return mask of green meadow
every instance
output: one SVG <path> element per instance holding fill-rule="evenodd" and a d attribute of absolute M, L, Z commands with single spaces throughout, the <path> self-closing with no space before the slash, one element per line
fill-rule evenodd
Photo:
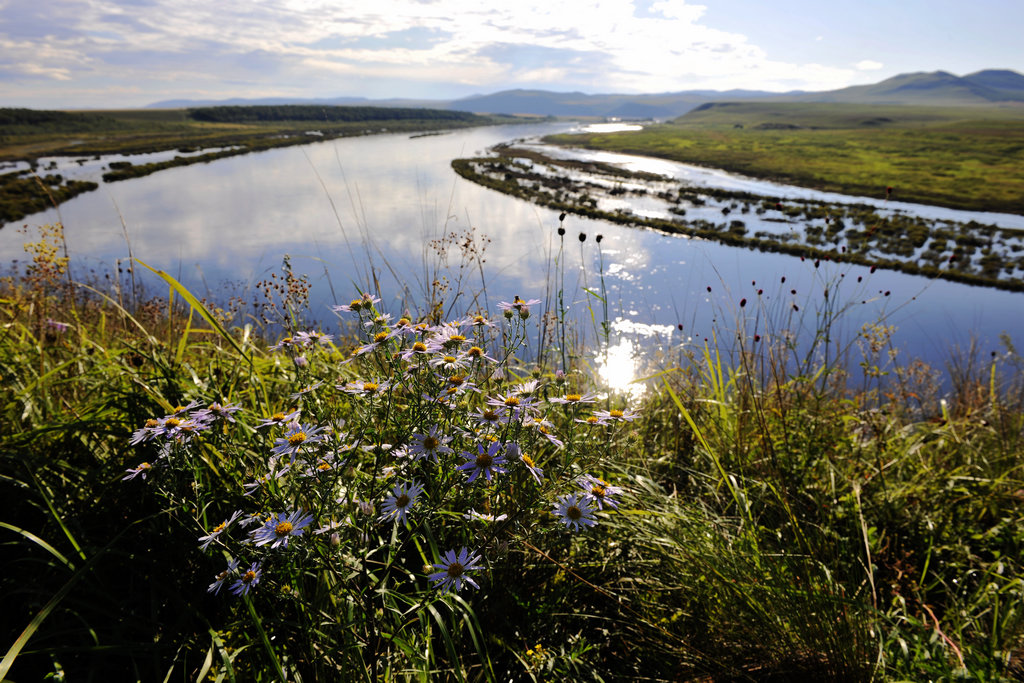
<path fill-rule="evenodd" d="M 1024 107 L 1015 105 L 997 106 L 927 107 L 821 103 L 747 102 L 706 104 L 671 122 L 646 127 L 641 131 L 550 136 L 547 140 L 558 144 L 657 157 L 718 168 L 760 178 L 845 194 L 884 198 L 890 186 L 893 199 L 981 211 L 1024 213 L 1024 200 L 1019 189 L 1024 186 Z"/>
<path fill-rule="evenodd" d="M 577 246 L 575 236 L 553 252 L 549 280 L 521 297 L 487 291 L 486 268 L 467 247 L 460 269 L 480 270 L 480 283 L 446 290 L 438 253 L 429 287 L 385 311 L 380 292 L 352 290 L 331 327 L 312 326 L 306 304 L 310 280 L 288 262 L 244 296 L 220 303 L 200 301 L 170 276 L 141 262 L 109 280 L 72 280 L 59 225 L 26 237 L 26 258 L 0 281 L 0 593 L 0 679 L 227 681 L 824 681 L 1019 680 L 1024 673 L 1024 359 L 1008 339 L 999 353 L 953 352 L 942 369 L 899 355 L 883 322 L 842 334 L 847 302 L 814 294 L 801 304 L 819 327 L 807 345 L 788 336 L 791 313 L 764 305 L 756 335 L 722 315 L 716 336 L 656 359 L 634 386 L 610 390 L 597 382 L 591 363 L 609 329 L 607 292 L 590 290 L 596 339 L 587 343 L 566 312 L 565 253 Z M 822 278 L 841 278 L 845 265 L 825 266 Z"/>

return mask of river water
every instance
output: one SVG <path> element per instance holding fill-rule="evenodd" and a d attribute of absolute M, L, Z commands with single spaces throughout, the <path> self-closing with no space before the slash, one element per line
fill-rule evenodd
<path fill-rule="evenodd" d="M 1001 353 L 1000 335 L 1006 334 L 1019 345 L 1024 339 L 1024 295 L 856 266 L 820 263 L 571 216 L 566 218 L 564 244 L 557 237 L 558 213 L 478 186 L 456 176 L 449 166 L 452 158 L 479 155 L 496 143 L 567 130 L 571 123 L 486 127 L 430 136 L 380 135 L 311 143 L 166 170 L 144 178 L 103 185 L 52 210 L 0 229 L 0 260 L 22 258 L 25 235 L 16 228 L 62 220 L 77 274 L 111 274 L 130 254 L 177 277 L 197 295 L 223 301 L 226 292 L 251 299 L 257 282 L 278 271 L 287 253 L 295 270 L 310 275 L 312 315 L 329 329 L 334 323 L 328 305 L 347 302 L 357 290 L 379 286 L 386 308 L 396 314 L 423 305 L 432 281 L 447 279 L 451 291 L 462 292 L 451 310 L 490 309 L 514 296 L 543 299 L 550 310 L 560 289 L 582 335 L 591 337 L 606 313 L 597 295 L 604 292 L 612 332 L 608 363 L 597 362 L 609 382 L 621 385 L 639 372 L 638 362 L 664 354 L 670 359 L 712 337 L 732 349 L 739 329 L 766 342 L 782 337 L 808 339 L 837 312 L 830 334 L 837 349 L 851 348 L 863 324 L 895 326 L 894 345 L 904 362 L 916 357 L 941 368 L 954 349 L 976 344 L 987 360 L 990 352 Z M 625 166 L 773 196 L 816 197 L 813 192 L 658 160 L 578 152 Z M 1024 229 L 1024 217 L 975 214 L 908 205 L 898 208 L 952 220 L 971 220 Z M 78 178 L 99 180 L 103 168 L 84 163 Z M 430 243 L 457 235 L 443 255 Z M 468 233 L 473 239 L 465 258 L 459 248 Z"/>

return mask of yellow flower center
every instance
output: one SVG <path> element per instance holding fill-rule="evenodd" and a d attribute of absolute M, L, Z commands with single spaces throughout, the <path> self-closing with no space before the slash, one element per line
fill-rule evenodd
<path fill-rule="evenodd" d="M 184 406 L 179 405 L 174 408 L 172 412 L 175 413 L 179 413 L 185 410 Z"/>
<path fill-rule="evenodd" d="M 487 410 L 482 413 L 483 419 L 492 422 L 496 421 L 499 417 L 495 411 Z"/>
<path fill-rule="evenodd" d="M 529 467 L 534 468 L 535 464 L 534 460 L 529 456 L 523 453 L 521 456 L 522 461 Z"/>
<path fill-rule="evenodd" d="M 457 562 L 452 562 L 447 566 L 446 572 L 449 577 L 456 578 L 462 575 L 464 571 L 464 568 L 462 564 Z"/>
<path fill-rule="evenodd" d="M 473 346 L 468 350 L 467 354 L 471 357 L 477 358 L 483 356 L 483 349 L 477 346 Z"/>
<path fill-rule="evenodd" d="M 350 308 L 353 310 L 359 310 L 362 306 L 362 301 L 360 300 L 352 300 L 350 303 Z"/>
<path fill-rule="evenodd" d="M 307 436 L 305 433 L 300 431 L 288 437 L 288 441 L 291 446 L 296 446 L 302 443 L 306 440 Z"/>
<path fill-rule="evenodd" d="M 402 317 L 397 321 L 396 325 L 402 327 L 403 327 L 407 326 L 411 324 L 411 320 L 410 319 L 405 317 Z"/>
<path fill-rule="evenodd" d="M 609 416 L 617 418 L 621 418 L 624 414 L 622 410 L 621 410 L 614 409 L 609 411 Z"/>
<path fill-rule="evenodd" d="M 144 462 L 140 464 L 140 469 L 144 469 L 147 470 L 151 468 L 152 467 L 149 462 Z"/>
<path fill-rule="evenodd" d="M 599 422 L 599 418 L 596 416 L 592 415 L 588 417 L 587 418 L 587 422 L 590 424 L 595 424 Z"/>
<path fill-rule="evenodd" d="M 241 578 L 242 582 L 248 584 L 255 580 L 257 574 L 252 570 L 248 570 Z"/>
<path fill-rule="evenodd" d="M 377 333 L 374 337 L 374 342 L 379 343 L 384 341 L 388 338 L 388 333 L 383 331 Z"/>
<path fill-rule="evenodd" d="M 485 318 L 481 315 L 476 315 L 473 319 L 473 323 L 476 324 L 483 324 L 486 322 Z"/>
<path fill-rule="evenodd" d="M 591 490 L 591 492 L 595 497 L 600 498 L 604 498 L 606 494 L 606 489 L 599 485 L 594 485 Z"/>
<path fill-rule="evenodd" d="M 449 337 L 449 341 L 456 343 L 462 342 L 466 341 L 466 336 L 459 334 L 454 334 Z"/>
<path fill-rule="evenodd" d="M 278 524 L 275 528 L 275 534 L 280 537 L 287 536 L 293 530 L 293 526 L 290 522 L 286 521 Z"/>
<path fill-rule="evenodd" d="M 458 386 L 462 385 L 465 381 L 465 377 L 461 375 L 454 375 L 448 379 L 449 383 L 454 384 L 452 385 Z"/>
<path fill-rule="evenodd" d="M 285 414 L 281 413 L 275 413 L 270 419 L 273 421 L 277 422 L 281 422 L 285 420 Z"/>
<path fill-rule="evenodd" d="M 431 436 L 427 436 L 423 441 L 423 448 L 426 450 L 432 450 L 436 448 L 439 444 L 439 440 Z"/>
<path fill-rule="evenodd" d="M 363 390 L 367 393 L 375 393 L 379 389 L 379 385 L 375 383 L 369 382 L 363 383 Z"/>
<path fill-rule="evenodd" d="M 318 469 L 321 471 L 325 471 L 330 469 L 330 464 L 326 462 L 322 462 L 318 465 Z"/>
<path fill-rule="evenodd" d="M 446 363 L 452 363 L 456 362 L 457 359 L 455 357 L 448 355 L 443 358 L 443 362 Z"/>
<path fill-rule="evenodd" d="M 580 394 L 568 394 L 565 396 L 565 400 L 571 402 L 578 402 L 582 398 Z"/>
<path fill-rule="evenodd" d="M 416 341 L 412 347 L 413 351 L 418 352 L 423 352 L 427 351 L 427 345 L 422 342 Z"/>
<path fill-rule="evenodd" d="M 159 421 L 151 418 L 146 421 L 145 426 L 145 427 L 149 428 L 153 428 L 158 426 L 159 425 Z"/>
<path fill-rule="evenodd" d="M 216 534 L 222 531 L 226 528 L 226 523 L 223 522 L 216 527 L 215 527 L 212 533 Z"/>
<path fill-rule="evenodd" d="M 175 427 L 181 425 L 181 420 L 172 416 L 165 421 L 165 425 L 169 427 Z"/>
<path fill-rule="evenodd" d="M 511 407 L 518 406 L 520 402 L 519 398 L 514 396 L 510 396 L 505 399 L 504 404 Z"/>
<path fill-rule="evenodd" d="M 548 434 L 552 433 L 550 431 L 547 427 L 543 425 L 539 425 L 538 427 L 538 431 L 543 434 Z"/>

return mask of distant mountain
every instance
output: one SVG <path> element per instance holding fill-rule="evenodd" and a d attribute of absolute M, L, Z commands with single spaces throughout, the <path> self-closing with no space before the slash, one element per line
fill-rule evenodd
<path fill-rule="evenodd" d="M 961 77 L 942 71 L 901 74 L 875 84 L 850 87 L 832 91 L 808 93 L 798 96 L 782 96 L 772 99 L 785 100 L 856 103 L 867 104 L 905 104 L 964 105 L 1016 101 L 1024 101 L 1024 76 L 1010 70 L 987 70 Z"/>
<path fill-rule="evenodd" d="M 316 99 L 276 98 L 214 100 L 170 100 L 154 103 L 148 107 L 181 108 L 216 105 L 266 105 L 299 104 L 386 106 L 461 110 L 477 113 L 587 116 L 630 119 L 668 119 L 677 117 L 707 102 L 762 100 L 771 101 L 838 102 L 870 104 L 941 105 L 947 106 L 989 104 L 1003 102 L 1024 102 L 1024 76 L 1014 71 L 992 69 L 961 76 L 942 71 L 901 74 L 874 84 L 849 87 L 832 91 L 812 92 L 796 91 L 781 93 L 752 90 L 696 90 L 656 94 L 592 94 L 519 89 L 472 96 L 455 100 L 371 99 L 359 97 L 343 97 Z"/>
<path fill-rule="evenodd" d="M 1019 95 L 1024 92 L 1024 75 L 1010 70 L 984 70 L 962 77 L 967 81 L 994 91 L 1011 95 L 1016 95 L 1011 99 L 1019 99 Z"/>
<path fill-rule="evenodd" d="M 591 95 L 579 92 L 562 92 L 517 89 L 453 100 L 422 100 L 400 99 L 374 100 L 358 97 L 346 97 L 314 99 L 265 98 L 216 100 L 166 100 L 150 104 L 147 108 L 190 108 L 206 106 L 307 104 L 331 106 L 350 105 L 426 108 L 460 110 L 478 113 L 539 115 L 544 116 L 584 116 L 647 119 L 672 118 L 680 115 L 703 103 L 724 97 L 732 99 L 744 99 L 777 95 L 766 91 L 707 91 L 660 94 L 601 94 Z"/>

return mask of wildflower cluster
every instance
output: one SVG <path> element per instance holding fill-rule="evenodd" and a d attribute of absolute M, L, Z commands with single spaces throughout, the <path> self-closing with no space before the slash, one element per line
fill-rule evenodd
<path fill-rule="evenodd" d="M 200 401 L 193 401 L 186 405 L 174 407 L 170 414 L 160 418 L 149 418 L 144 426 L 134 432 L 130 441 L 130 445 L 137 445 L 145 442 L 154 441 L 160 444 L 159 454 L 154 463 L 142 462 L 137 467 L 127 470 L 123 480 L 129 480 L 141 476 L 144 480 L 154 467 L 166 465 L 173 445 L 185 446 L 198 434 L 211 428 L 217 421 L 235 422 L 234 414 L 240 410 L 240 405 L 211 402 L 207 407 L 199 408 Z"/>
<path fill-rule="evenodd" d="M 537 299 L 502 302 L 497 323 L 481 312 L 441 323 L 380 312 L 380 299 L 366 294 L 334 309 L 359 335 L 343 354 L 332 336 L 314 331 L 293 333 L 270 348 L 270 357 L 301 354 L 304 363 L 276 364 L 295 373 L 278 395 L 283 403 L 260 415 L 244 414 L 236 404 L 189 404 L 150 421 L 131 437 L 134 445 L 160 444 L 156 465 L 194 468 L 205 435 L 219 420 L 225 425 L 208 436 L 219 440 L 216 451 L 243 464 L 246 475 L 238 490 L 238 507 L 216 522 L 203 507 L 199 549 L 224 555 L 229 563 L 208 587 L 243 597 L 268 584 L 288 584 L 297 567 L 333 574 L 331 582 L 365 595 L 400 590 L 398 576 L 413 577 L 416 588 L 442 594 L 480 587 L 487 564 L 525 535 L 586 532 L 619 507 L 623 490 L 595 476 L 611 428 L 638 416 L 626 407 L 592 411 L 600 399 L 595 393 L 572 390 L 563 375 L 548 380 L 538 371 L 532 379 L 517 378 L 515 354 L 526 342 L 526 321 Z M 144 462 L 124 478 L 151 475 L 153 466 Z"/>

